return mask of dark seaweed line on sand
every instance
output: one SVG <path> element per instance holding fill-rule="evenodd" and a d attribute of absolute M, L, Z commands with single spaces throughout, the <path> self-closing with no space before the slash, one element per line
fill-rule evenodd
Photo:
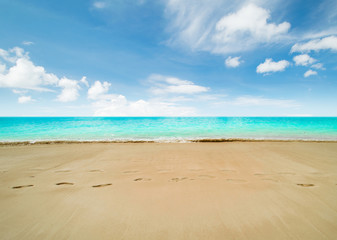
<path fill-rule="evenodd" d="M 0 146 L 9 146 L 32 145 L 43 145 L 64 144 L 75 144 L 98 143 L 104 144 L 115 143 L 182 143 L 180 142 L 187 143 L 209 143 L 214 142 L 212 143 L 227 142 L 300 142 L 323 143 L 337 143 L 337 140 L 310 140 L 284 139 L 286 140 L 280 139 L 248 139 L 232 138 L 227 139 L 196 139 L 180 141 L 160 141 L 134 140 L 124 140 L 126 141 L 119 140 L 115 140 L 107 141 L 109 140 L 99 141 L 82 141 L 66 140 L 44 141 L 22 141 L 4 142 L 0 142 Z"/>

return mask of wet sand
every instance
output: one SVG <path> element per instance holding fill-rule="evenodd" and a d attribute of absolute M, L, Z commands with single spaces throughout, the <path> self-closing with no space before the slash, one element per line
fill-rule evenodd
<path fill-rule="evenodd" d="M 226 142 L 218 143 L 104 143 L 0 146 L 0 239 L 337 239 L 337 143 L 299 142 Z"/>

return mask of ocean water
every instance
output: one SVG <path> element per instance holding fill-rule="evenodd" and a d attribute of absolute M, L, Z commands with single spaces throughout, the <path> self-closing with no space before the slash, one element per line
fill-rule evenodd
<path fill-rule="evenodd" d="M 256 139 L 295 140 L 337 140 L 337 117 L 0 117 L 0 142 L 37 141 L 147 141 L 157 141 L 180 142 L 199 139 Z"/>

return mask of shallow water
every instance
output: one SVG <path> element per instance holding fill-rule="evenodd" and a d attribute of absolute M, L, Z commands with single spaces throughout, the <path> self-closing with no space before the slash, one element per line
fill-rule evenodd
<path fill-rule="evenodd" d="M 18 141 L 54 141 L 58 140 L 73 141 L 166 141 L 172 142 L 193 140 L 198 139 L 256 139 L 295 140 L 337 140 L 337 117 L 0 117 L 0 141 L 5 142 L 9 141 L 13 142 Z"/>

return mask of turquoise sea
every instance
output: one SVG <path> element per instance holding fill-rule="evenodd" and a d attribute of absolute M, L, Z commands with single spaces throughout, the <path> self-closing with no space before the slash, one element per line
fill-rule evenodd
<path fill-rule="evenodd" d="M 0 117 L 0 142 L 37 141 L 141 141 L 155 141 L 182 142 L 190 140 L 203 139 L 251 139 L 300 140 L 337 140 L 337 117 Z"/>

